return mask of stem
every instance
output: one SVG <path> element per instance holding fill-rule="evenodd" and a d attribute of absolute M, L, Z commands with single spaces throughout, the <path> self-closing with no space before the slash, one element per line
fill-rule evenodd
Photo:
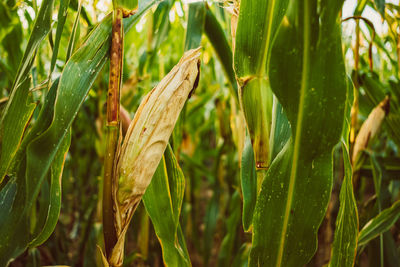
<path fill-rule="evenodd" d="M 111 253 L 112 249 L 117 241 L 116 231 L 114 225 L 113 201 L 112 194 L 112 190 L 114 165 L 114 161 L 118 136 L 119 129 L 115 126 L 107 126 L 106 133 L 106 151 L 104 165 L 103 197 L 103 232 L 107 258 Z"/>
<path fill-rule="evenodd" d="M 115 178 L 115 162 L 120 126 L 120 118 L 119 114 L 120 110 L 120 90 L 122 74 L 123 44 L 122 11 L 118 9 L 114 11 L 114 16 L 112 32 L 112 42 L 110 54 L 110 74 L 107 101 L 107 114 L 106 137 L 106 148 L 104 166 L 103 199 L 103 230 L 106 253 L 107 258 L 111 255 L 112 250 L 117 241 L 117 236 L 114 224 L 114 220 L 112 188 Z"/>

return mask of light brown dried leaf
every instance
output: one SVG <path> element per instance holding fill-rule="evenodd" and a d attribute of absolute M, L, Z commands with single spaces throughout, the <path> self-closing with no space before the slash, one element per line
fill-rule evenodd
<path fill-rule="evenodd" d="M 200 47 L 186 52 L 178 63 L 168 74 L 144 99 L 140 105 L 130 125 L 125 138 L 118 161 L 116 171 L 116 178 L 113 187 L 114 208 L 115 216 L 115 225 L 118 240 L 109 259 L 110 266 L 118 266 L 122 264 L 123 256 L 123 249 L 125 234 L 133 214 L 148 186 L 163 154 L 179 115 L 186 101 L 197 85 L 199 76 L 200 56 Z"/>
<path fill-rule="evenodd" d="M 367 148 L 370 142 L 377 134 L 382 124 L 384 119 L 389 112 L 390 102 L 390 98 L 387 96 L 383 101 L 378 104 L 371 112 L 361 127 L 359 132 L 356 138 L 353 151 L 352 158 L 353 165 L 355 164 L 359 155 L 363 150 Z"/>

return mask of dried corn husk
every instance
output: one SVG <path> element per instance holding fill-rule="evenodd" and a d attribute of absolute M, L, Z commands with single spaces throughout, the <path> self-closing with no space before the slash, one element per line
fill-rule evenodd
<path fill-rule="evenodd" d="M 387 96 L 383 101 L 378 104 L 378 106 L 373 109 L 361 127 L 359 132 L 356 138 L 353 151 L 352 158 L 353 165 L 355 165 L 360 154 L 363 150 L 367 148 L 370 142 L 377 134 L 382 124 L 384 119 L 389 112 L 390 102 L 390 98 Z"/>
<path fill-rule="evenodd" d="M 185 102 L 197 85 L 199 76 L 200 54 L 200 48 L 186 52 L 179 62 L 161 82 L 144 98 L 137 111 L 133 120 L 130 125 L 125 138 L 117 164 L 115 182 L 113 186 L 114 209 L 115 215 L 115 226 L 118 240 L 108 260 L 111 266 L 121 266 L 123 259 L 123 247 L 125 234 L 133 214 L 137 206 L 151 181 L 153 175 L 162 156 L 181 110 Z"/>
<path fill-rule="evenodd" d="M 235 0 L 233 4 L 232 10 L 231 25 L 232 46 L 232 51 L 235 51 L 236 30 L 237 28 L 239 13 L 239 8 L 240 4 L 239 0 Z"/>

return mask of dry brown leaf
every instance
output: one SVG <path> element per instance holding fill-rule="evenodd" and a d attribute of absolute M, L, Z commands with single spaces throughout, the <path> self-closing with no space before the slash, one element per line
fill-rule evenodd
<path fill-rule="evenodd" d="M 353 151 L 352 158 L 353 165 L 355 164 L 359 155 L 363 150 L 367 148 L 370 142 L 377 134 L 382 124 L 384 119 L 389 112 L 390 102 L 390 98 L 387 96 L 383 101 L 378 104 L 378 106 L 373 109 L 361 127 L 359 132 L 356 138 Z"/>
<path fill-rule="evenodd" d="M 197 85 L 199 77 L 200 55 L 200 47 L 186 52 L 179 62 L 157 86 L 144 98 L 137 111 L 133 120 L 130 125 L 125 138 L 118 161 L 116 171 L 116 178 L 113 187 L 114 208 L 115 216 L 115 225 L 117 236 L 117 242 L 109 258 L 109 262 L 111 266 L 120 266 L 123 260 L 124 244 L 125 234 L 128 228 L 129 223 L 136 208 L 152 179 L 154 173 L 167 145 L 181 110 L 190 95 Z"/>

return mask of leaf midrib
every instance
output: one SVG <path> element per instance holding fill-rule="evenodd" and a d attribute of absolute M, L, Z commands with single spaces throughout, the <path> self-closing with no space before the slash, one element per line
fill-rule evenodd
<path fill-rule="evenodd" d="M 276 266 L 282 266 L 283 254 L 284 249 L 286 240 L 286 236 L 288 225 L 289 217 L 293 199 L 295 182 L 297 174 L 297 170 L 298 162 L 300 151 L 300 143 L 302 135 L 302 125 L 304 114 L 304 107 L 305 95 L 307 87 L 307 80 L 310 69 L 309 70 L 310 48 L 309 50 L 310 42 L 310 27 L 309 0 L 304 0 L 304 10 L 303 21 L 304 25 L 303 38 L 303 56 L 302 73 L 300 95 L 299 109 L 297 118 L 295 139 L 291 172 L 289 182 L 288 195 L 285 209 L 284 218 L 279 245 L 278 255 L 277 259 Z"/>
<path fill-rule="evenodd" d="M 258 71 L 258 76 L 261 77 L 265 74 L 267 60 L 269 47 L 270 47 L 271 34 L 272 24 L 274 16 L 274 12 L 275 8 L 276 0 L 272 0 L 270 5 L 269 6 L 269 10 L 267 13 L 267 17 L 266 15 L 267 22 L 265 25 L 266 29 L 267 27 L 267 32 L 266 41 L 261 44 L 265 44 L 262 48 L 262 57 L 261 66 L 259 66 Z"/>

